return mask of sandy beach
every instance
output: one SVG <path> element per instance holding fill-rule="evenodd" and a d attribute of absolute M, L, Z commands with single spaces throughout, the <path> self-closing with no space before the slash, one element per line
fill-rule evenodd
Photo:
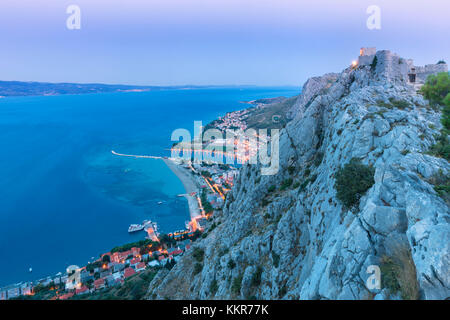
<path fill-rule="evenodd" d="M 185 196 L 188 201 L 191 219 L 193 219 L 201 215 L 196 197 L 189 195 L 193 192 L 199 192 L 199 187 L 195 180 L 187 170 L 174 163 L 171 159 L 162 159 L 166 164 L 179 179 L 182 183 L 186 192 Z"/>

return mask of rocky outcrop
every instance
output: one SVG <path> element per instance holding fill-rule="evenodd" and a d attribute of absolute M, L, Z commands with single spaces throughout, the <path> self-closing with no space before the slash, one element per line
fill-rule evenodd
<path fill-rule="evenodd" d="M 316 97 L 330 87 L 337 80 L 338 74 L 333 73 L 329 73 L 319 77 L 313 77 L 309 79 L 305 83 L 302 88 L 302 94 L 298 98 L 294 105 L 290 109 L 287 113 L 288 118 L 292 119 L 296 116 L 302 116 L 304 109 L 310 101 L 311 102 Z"/>
<path fill-rule="evenodd" d="M 191 252 L 184 255 L 170 272 L 157 276 L 149 287 L 149 296 L 156 298 L 222 299 L 226 298 L 291 299 L 380 299 L 417 298 L 411 291 L 397 291 L 385 284 L 381 290 L 367 286 L 368 266 L 380 266 L 383 278 L 384 266 L 392 259 L 402 259 L 403 273 L 397 276 L 406 283 L 417 284 L 419 297 L 425 299 L 444 299 L 450 297 L 450 222 L 449 207 L 436 193 L 428 181 L 434 174 L 450 175 L 450 165 L 446 160 L 430 156 L 425 153 L 434 142 L 440 126 L 438 113 L 406 82 L 399 69 L 399 58 L 388 51 L 378 51 L 376 67 L 364 66 L 346 69 L 342 73 L 308 80 L 292 111 L 292 119 L 282 131 L 280 138 L 280 172 L 272 176 L 260 176 L 259 166 L 244 166 L 233 189 L 228 195 L 223 211 L 215 213 L 214 221 L 217 226 L 205 239 L 197 240 L 194 246 L 204 249 L 205 254 L 202 263 L 194 260 Z M 374 184 L 360 200 L 358 206 L 352 210 L 346 210 L 336 198 L 335 177 L 336 171 L 354 157 L 375 169 Z M 286 188 L 279 188 L 287 179 L 293 179 L 293 184 Z M 196 263 L 201 264 L 201 270 L 197 275 L 193 270 Z"/>

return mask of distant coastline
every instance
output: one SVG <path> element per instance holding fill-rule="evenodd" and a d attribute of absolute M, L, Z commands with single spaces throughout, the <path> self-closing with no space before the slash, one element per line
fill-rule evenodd
<path fill-rule="evenodd" d="M 89 84 L 69 83 L 58 83 L 36 82 L 12 81 L 0 81 L 0 96 L 3 97 L 26 96 L 53 96 L 71 94 L 113 93 L 114 92 L 142 92 L 168 90 L 176 90 L 206 88 L 211 86 L 196 86 L 192 85 L 176 86 L 149 86 L 131 85 L 109 84 L 103 84 L 93 83 Z"/>
<path fill-rule="evenodd" d="M 245 85 L 184 85 L 162 86 L 125 85 L 119 84 L 83 83 L 57 83 L 25 81 L 0 81 L 0 97 L 3 98 L 8 97 L 31 96 L 50 96 L 86 94 L 123 92 L 125 93 L 172 90 L 188 90 L 214 88 L 234 88 L 238 87 L 243 88 L 248 88 L 257 87 L 259 86 Z"/>

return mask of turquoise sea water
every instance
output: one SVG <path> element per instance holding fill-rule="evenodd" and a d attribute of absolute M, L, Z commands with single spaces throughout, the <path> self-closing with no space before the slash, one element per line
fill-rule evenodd
<path fill-rule="evenodd" d="M 128 225 L 150 219 L 157 222 L 162 233 L 182 228 L 189 215 L 186 199 L 175 196 L 184 192 L 182 184 L 161 160 L 126 158 L 112 155 L 111 150 L 126 154 L 171 155 L 167 150 L 172 144 L 170 137 L 173 130 L 183 127 L 193 132 L 193 120 L 201 120 L 205 124 L 226 112 L 246 108 L 240 101 L 279 96 L 291 96 L 299 93 L 297 88 L 239 88 L 151 91 L 153 92 L 73 95 L 45 97 L 16 97 L 0 99 L 0 286 L 20 281 L 34 280 L 63 271 L 70 264 L 84 265 L 91 259 L 115 246 L 144 238 L 144 233 L 127 234 Z M 27 272 L 31 266 L 34 273 Z"/>

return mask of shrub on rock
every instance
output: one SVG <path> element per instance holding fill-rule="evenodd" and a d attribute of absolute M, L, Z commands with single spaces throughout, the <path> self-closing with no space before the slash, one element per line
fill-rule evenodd
<path fill-rule="evenodd" d="M 374 183 L 374 179 L 375 169 L 365 165 L 356 159 L 353 159 L 337 171 L 335 187 L 337 191 L 337 197 L 347 209 L 354 207 L 365 193 Z"/>

